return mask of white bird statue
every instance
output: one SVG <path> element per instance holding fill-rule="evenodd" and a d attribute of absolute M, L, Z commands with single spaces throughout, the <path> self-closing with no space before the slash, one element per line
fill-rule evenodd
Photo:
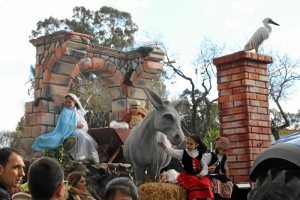
<path fill-rule="evenodd" d="M 264 27 L 260 27 L 254 34 L 251 38 L 247 43 L 244 48 L 244 51 L 249 51 L 255 49 L 256 53 L 258 53 L 258 47 L 267 39 L 268 39 L 271 33 L 272 29 L 270 25 L 268 24 L 273 24 L 279 26 L 279 24 L 278 24 L 271 19 L 269 18 L 267 18 L 263 20 Z"/>

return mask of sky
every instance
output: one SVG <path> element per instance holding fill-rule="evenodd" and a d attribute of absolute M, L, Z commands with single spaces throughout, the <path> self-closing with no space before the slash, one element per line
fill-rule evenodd
<path fill-rule="evenodd" d="M 262 24 L 263 19 L 270 17 L 281 26 L 274 26 L 270 38 L 263 44 L 264 48 L 272 47 L 281 53 L 289 55 L 293 58 L 298 59 L 300 38 L 300 18 L 299 13 L 300 1 L 296 0 L 279 1 L 269 0 L 156 0 L 55 0 L 48 1 L 34 0 L 0 0 L 0 24 L 2 28 L 0 32 L 1 39 L 0 58 L 0 89 L 1 93 L 0 106 L 2 113 L 0 117 L 0 131 L 10 131 L 15 130 L 17 123 L 24 114 L 24 103 L 34 100 L 28 94 L 28 89 L 30 85 L 25 83 L 28 81 L 31 65 L 35 65 L 35 48 L 29 41 L 29 36 L 36 27 L 37 22 L 51 16 L 61 19 L 72 17 L 72 9 L 76 6 L 83 6 L 93 11 L 97 10 L 104 6 L 109 6 L 130 13 L 134 22 L 139 26 L 138 39 L 142 40 L 146 33 L 154 35 L 160 35 L 167 46 L 178 55 L 178 63 L 182 68 L 182 72 L 191 73 L 192 63 L 203 36 L 210 38 L 213 42 L 226 45 L 225 55 L 242 50 L 244 46 L 252 35 Z M 297 112 L 300 108 L 300 104 L 296 101 L 299 91 L 297 86 L 293 95 L 282 105 L 287 112 Z M 178 77 L 175 84 L 167 86 L 167 90 L 175 96 L 185 89 L 188 83 L 180 82 Z"/>

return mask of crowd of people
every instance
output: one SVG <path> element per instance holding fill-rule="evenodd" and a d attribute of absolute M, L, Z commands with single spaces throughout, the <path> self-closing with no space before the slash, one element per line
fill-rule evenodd
<path fill-rule="evenodd" d="M 28 186 L 28 190 L 13 193 L 15 188 L 20 188 L 25 174 L 25 165 L 22 157 L 18 150 L 10 147 L 5 147 L 0 149 L 0 199 L 3 200 L 75 200 L 95 200 L 95 198 L 90 195 L 86 187 L 86 183 L 85 176 L 80 172 L 76 171 L 69 173 L 66 178 L 63 166 L 55 159 L 47 157 L 42 157 L 35 160 L 29 166 L 26 185 Z M 138 200 L 138 193 L 133 181 L 127 177 L 118 177 L 111 180 L 106 187 L 103 199 L 106 200 Z"/>
<path fill-rule="evenodd" d="M 8 147 L 0 149 L 0 200 L 15 200 L 28 199 L 39 200 L 43 199 L 66 200 L 95 200 L 95 198 L 91 195 L 87 189 L 87 184 L 85 175 L 78 171 L 71 172 L 65 177 L 64 169 L 58 161 L 52 158 L 46 157 L 42 157 L 35 160 L 29 167 L 27 177 L 26 190 L 13 194 L 14 188 L 19 188 L 23 182 L 25 164 L 21 155 L 16 149 Z M 232 191 L 233 185 L 229 177 L 229 172 L 227 164 L 227 152 L 230 147 L 229 140 L 223 137 L 219 137 L 215 139 L 216 151 L 207 153 L 207 148 L 198 135 L 189 135 L 186 140 L 186 149 L 167 148 L 161 141 L 157 144 L 168 154 L 181 161 L 182 166 L 182 170 L 176 178 L 176 183 L 187 189 L 188 200 L 211 199 L 209 200 L 230 199 Z M 104 200 L 118 200 L 122 199 L 135 200 L 139 200 L 137 189 L 133 181 L 127 177 L 120 177 L 110 181 L 106 187 L 104 195 Z"/>
<path fill-rule="evenodd" d="M 22 157 L 18 150 L 8 147 L 0 148 L 0 200 L 15 200 L 28 199 L 39 200 L 43 199 L 66 200 L 95 200 L 95 198 L 91 195 L 87 189 L 87 184 L 85 175 L 78 171 L 71 172 L 65 177 L 64 169 L 58 161 L 52 158 L 46 157 L 42 157 L 35 160 L 29 167 L 27 177 L 26 190 L 13 193 L 14 188 L 20 188 L 23 181 L 25 165 Z M 230 199 L 233 187 L 233 185 L 229 177 L 229 170 L 227 164 L 227 152 L 230 148 L 229 140 L 224 137 L 219 137 L 215 139 L 216 150 L 207 154 L 207 148 L 198 135 L 193 134 L 188 136 L 186 140 L 186 149 L 167 148 L 161 141 L 157 144 L 168 154 L 181 161 L 182 169 L 176 178 L 176 183 L 187 189 L 188 200 L 197 200 L 205 199 L 209 200 Z M 104 195 L 104 200 L 118 200 L 122 199 L 135 200 L 139 200 L 137 189 L 133 181 L 127 177 L 120 177 L 112 180 L 107 184 Z M 176 163 L 177 169 L 180 169 Z"/>

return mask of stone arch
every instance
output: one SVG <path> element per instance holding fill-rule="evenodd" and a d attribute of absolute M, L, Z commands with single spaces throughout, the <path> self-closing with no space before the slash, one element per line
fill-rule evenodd
<path fill-rule="evenodd" d="M 60 31 L 53 34 L 34 39 L 30 41 L 36 48 L 36 60 L 34 90 L 34 97 L 35 101 L 25 103 L 25 120 L 24 133 L 23 137 L 32 143 L 35 137 L 53 130 L 56 124 L 58 117 L 63 105 L 64 96 L 68 93 L 73 80 L 78 76 L 80 72 L 89 71 L 100 77 L 102 82 L 108 89 L 109 94 L 112 100 L 112 112 L 111 119 L 118 120 L 126 113 L 129 107 L 129 103 L 132 99 L 136 99 L 140 100 L 142 105 L 145 105 L 146 96 L 141 88 L 145 86 L 152 87 L 152 80 L 157 74 L 161 73 L 163 65 L 162 61 L 165 55 L 162 51 L 155 49 L 151 51 L 145 56 L 138 51 L 123 52 L 90 43 L 91 36 L 73 32 Z"/>

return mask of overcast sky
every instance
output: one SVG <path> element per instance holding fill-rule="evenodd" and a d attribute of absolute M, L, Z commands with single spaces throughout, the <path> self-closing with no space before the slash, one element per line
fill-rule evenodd
<path fill-rule="evenodd" d="M 1 49 L 0 66 L 0 89 L 1 93 L 0 102 L 1 113 L 0 118 L 0 130 L 14 130 L 19 120 L 24 113 L 24 103 L 31 100 L 27 94 L 28 84 L 26 85 L 29 74 L 30 65 L 35 65 L 35 47 L 28 41 L 31 30 L 35 29 L 38 21 L 52 16 L 60 19 L 72 17 L 72 9 L 76 6 L 83 6 L 95 11 L 104 6 L 110 6 L 122 11 L 130 12 L 133 20 L 139 27 L 139 33 L 138 38 L 142 38 L 145 32 L 162 35 L 164 41 L 173 51 L 178 53 L 178 57 L 182 66 L 189 67 L 203 36 L 207 36 L 213 41 L 220 44 L 226 44 L 226 50 L 227 54 L 240 51 L 258 27 L 262 26 L 262 20 L 268 16 L 281 25 L 273 27 L 273 31 L 269 39 L 264 44 L 265 49 L 271 46 L 280 52 L 286 53 L 296 59 L 300 52 L 300 26 L 299 1 L 295 0 L 278 1 L 270 0 L 158 0 L 74 0 L 53 0 L 49 1 L 33 0 L 0 0 Z M 300 106 L 297 102 L 289 101 L 283 106 L 285 110 L 291 112 L 297 112 Z M 185 88 L 183 83 L 167 88 L 173 94 L 179 94 Z M 297 89 L 291 99 L 297 99 Z"/>

